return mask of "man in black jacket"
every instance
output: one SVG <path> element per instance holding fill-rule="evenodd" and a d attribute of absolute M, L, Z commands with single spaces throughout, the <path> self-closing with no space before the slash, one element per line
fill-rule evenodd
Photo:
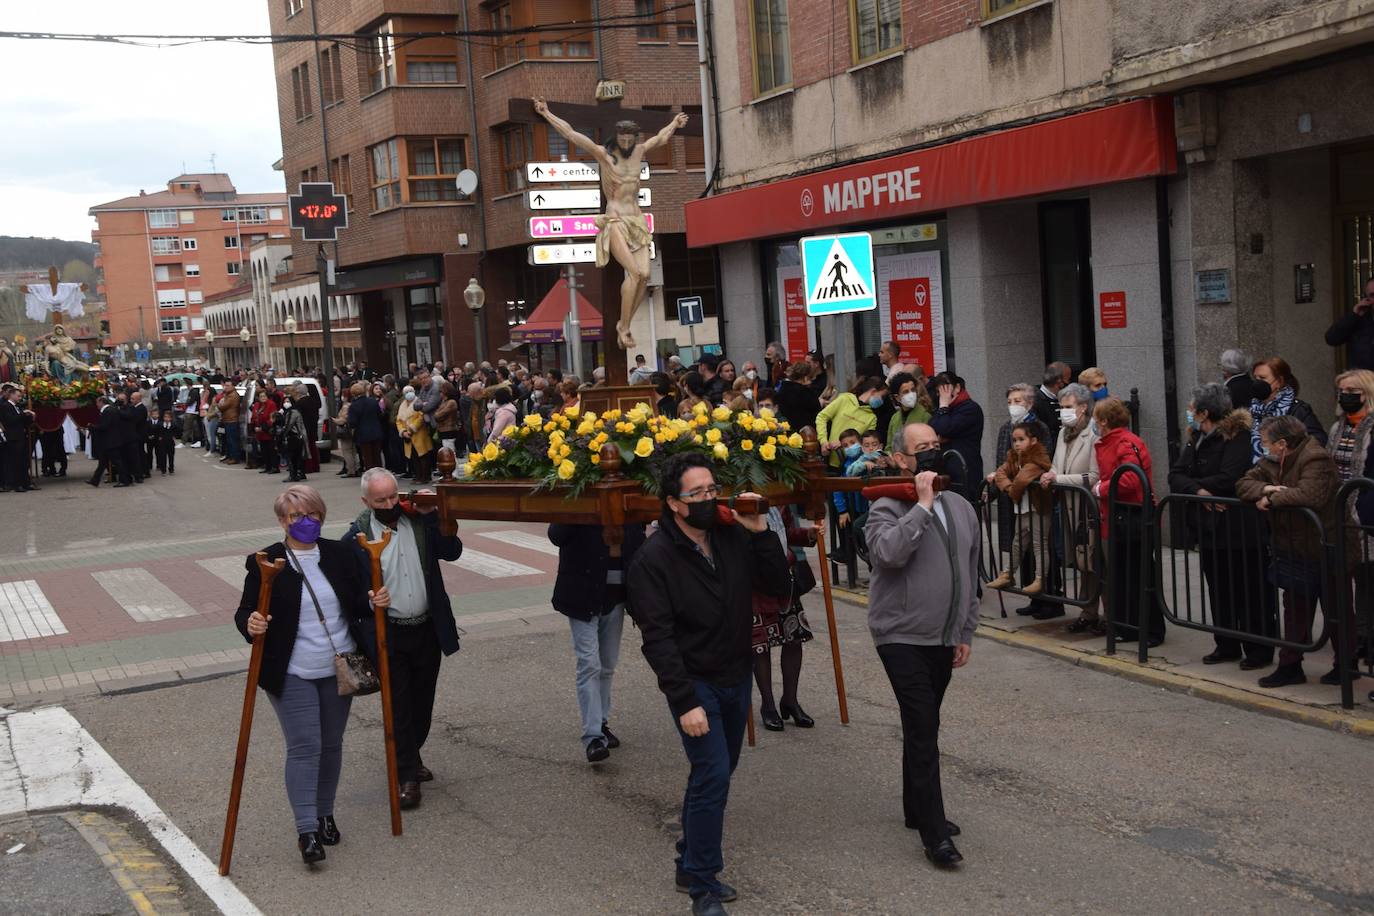
<path fill-rule="evenodd" d="M 419 783 L 434 780 L 434 774 L 424 765 L 420 753 L 430 731 L 441 658 L 459 651 L 457 628 L 438 562 L 458 560 L 463 546 L 458 537 L 441 534 L 435 508 L 408 510 L 399 503 L 396 477 L 383 468 L 372 468 L 362 476 L 364 509 L 342 539 L 351 545 L 360 531 L 371 541 L 381 540 L 384 529 L 391 529 L 393 538 L 381 557 L 383 581 L 390 598 L 387 614 L 387 643 L 400 800 L 401 808 L 416 808 L 422 803 Z"/>
<path fill-rule="evenodd" d="M 130 475 L 134 483 L 142 483 L 147 476 L 144 466 L 144 446 L 150 424 L 150 418 L 146 407 L 142 403 L 142 391 L 136 389 L 129 397 L 128 403 L 120 409 L 120 416 L 124 424 L 120 457 L 121 461 L 121 473 Z"/>
<path fill-rule="evenodd" d="M 1347 345 L 1347 369 L 1374 369 L 1374 277 L 1366 282 L 1363 296 L 1354 306 L 1351 312 L 1334 322 L 1327 331 L 1325 337 L 1327 344 L 1333 347 Z"/>
<path fill-rule="evenodd" d="M 123 422 L 120 416 L 118 407 L 102 396 L 96 401 L 99 417 L 96 425 L 92 432 L 92 454 L 98 463 L 95 473 L 86 482 L 93 487 L 98 487 L 107 471 L 113 466 L 116 476 L 120 479 L 116 487 L 127 485 L 126 475 L 122 472 L 120 462 Z"/>
<path fill-rule="evenodd" d="M 1071 381 L 1071 368 L 1065 363 L 1057 361 L 1047 365 L 1042 377 L 1042 382 L 1035 392 L 1033 411 L 1036 418 L 1045 425 L 1049 435 L 1044 444 L 1049 454 L 1053 456 L 1059 432 L 1062 424 L 1058 399 L 1059 392 Z M 1005 456 L 1005 452 L 996 456 L 1000 462 Z"/>
<path fill-rule="evenodd" d="M 0 398 L 0 428 L 3 432 L 4 478 L 4 487 L 19 493 L 39 488 L 32 486 L 29 474 L 29 459 L 31 452 L 28 435 L 28 428 L 34 421 L 33 411 L 21 408 L 19 403 L 25 392 L 16 385 L 6 383 Z"/>
<path fill-rule="evenodd" d="M 743 516 L 729 509 L 729 523 L 719 522 L 716 499 L 719 492 L 708 458 L 698 453 L 683 453 L 670 459 L 660 480 L 664 507 L 657 534 L 647 540 L 629 572 L 629 611 L 641 630 L 644 654 L 666 697 L 691 767 L 682 810 L 683 837 L 677 842 L 677 889 L 691 893 L 694 916 L 724 916 L 723 903 L 735 899 L 735 891 L 716 878 L 723 865 L 721 846 L 724 813 L 732 773 L 738 762 L 750 698 L 752 594 L 756 591 L 784 599 L 791 593 L 789 566 L 778 538 L 768 533 L 765 515 Z"/>
<path fill-rule="evenodd" d="M 568 618 L 576 661 L 576 689 L 582 721 L 582 744 L 589 764 L 607 760 L 610 750 L 619 747 L 621 741 L 608 729 L 613 675 L 618 662 L 626 602 L 625 571 L 644 542 L 643 525 L 626 525 L 621 528 L 619 549 L 614 553 L 607 544 L 601 525 L 550 524 L 547 536 L 559 549 L 559 566 L 552 597 L 553 608 Z"/>

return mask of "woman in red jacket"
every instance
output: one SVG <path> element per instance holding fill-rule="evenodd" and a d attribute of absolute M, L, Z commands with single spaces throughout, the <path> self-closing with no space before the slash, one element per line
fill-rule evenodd
<path fill-rule="evenodd" d="M 260 474 L 276 474 L 279 470 L 279 459 L 275 452 L 272 425 L 273 414 L 278 410 L 278 405 L 270 396 L 269 391 L 264 388 L 258 388 L 255 401 L 250 410 L 250 429 L 258 445 L 262 467 Z"/>
<path fill-rule="evenodd" d="M 1130 413 L 1118 398 L 1107 397 L 1098 402 L 1092 413 L 1100 433 L 1095 449 L 1100 475 L 1095 491 L 1101 505 L 1102 535 L 1106 559 L 1105 584 L 1108 600 L 1113 602 L 1113 617 L 1119 626 L 1117 639 L 1124 642 L 1135 641 L 1139 636 L 1144 587 L 1141 568 L 1142 554 L 1146 544 L 1143 513 L 1143 489 L 1139 475 L 1131 472 L 1124 473 L 1118 482 L 1115 505 L 1107 505 L 1111 478 L 1119 466 L 1131 464 L 1140 467 L 1153 490 L 1152 465 L 1149 450 L 1143 441 L 1129 430 Z M 1162 608 L 1157 600 L 1147 610 L 1146 637 L 1151 648 L 1163 643 L 1165 631 Z"/>

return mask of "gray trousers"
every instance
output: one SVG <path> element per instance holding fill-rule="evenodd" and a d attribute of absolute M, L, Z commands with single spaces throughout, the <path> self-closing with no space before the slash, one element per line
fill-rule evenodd
<path fill-rule="evenodd" d="M 342 740 L 348 718 L 352 696 L 338 696 L 336 678 L 304 679 L 287 673 L 280 698 L 268 695 L 282 728 L 286 746 L 285 779 L 287 795 L 292 808 L 298 833 L 317 831 L 319 818 L 333 815 L 335 797 L 340 777 L 342 758 Z"/>

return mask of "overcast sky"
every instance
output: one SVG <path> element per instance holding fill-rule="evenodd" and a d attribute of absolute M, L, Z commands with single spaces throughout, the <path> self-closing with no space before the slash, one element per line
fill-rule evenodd
<path fill-rule="evenodd" d="M 220 43 L 165 49 L 138 48 L 98 43 L 0 39 L 0 120 L 7 138 L 0 150 L 0 235 L 53 237 L 88 242 L 95 221 L 86 214 L 90 206 L 145 191 L 164 189 L 168 180 L 183 172 L 209 172 L 212 153 L 217 171 L 227 172 L 240 192 L 282 191 L 284 177 L 270 168 L 281 149 L 270 47 Z M 15 31 L 163 34 L 268 34 L 268 0 L 142 0 L 120 3 L 92 0 L 39 3 L 4 0 L 3 29 Z"/>

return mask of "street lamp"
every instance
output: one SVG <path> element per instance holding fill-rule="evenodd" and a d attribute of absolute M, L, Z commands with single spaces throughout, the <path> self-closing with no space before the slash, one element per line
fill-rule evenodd
<path fill-rule="evenodd" d="M 207 348 L 207 368 L 213 368 L 213 344 L 215 337 L 213 330 L 207 329 L 204 334 L 204 338 Z"/>
<path fill-rule="evenodd" d="M 287 370 L 289 374 L 292 370 L 291 365 L 295 362 L 294 344 L 294 340 L 297 329 L 297 322 L 293 315 L 288 315 L 285 320 L 284 327 L 289 336 L 289 352 Z"/>
<path fill-rule="evenodd" d="M 242 326 L 238 334 L 238 336 L 245 349 L 245 358 L 247 355 L 247 345 L 252 336 L 251 333 L 246 326 Z M 251 365 L 252 360 L 248 360 L 246 364 Z"/>
<path fill-rule="evenodd" d="M 472 312 L 474 324 L 476 356 L 479 364 L 484 360 L 483 333 L 480 317 L 480 313 L 485 303 L 486 292 L 478 283 L 474 276 L 469 282 L 463 293 L 463 297 L 467 305 Z"/>

